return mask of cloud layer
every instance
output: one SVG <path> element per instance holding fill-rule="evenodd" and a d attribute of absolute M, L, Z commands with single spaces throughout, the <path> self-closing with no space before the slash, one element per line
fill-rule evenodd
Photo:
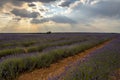
<path fill-rule="evenodd" d="M 31 18 L 37 18 L 40 14 L 37 12 L 31 12 L 24 9 L 14 9 L 10 12 L 12 13 L 16 16 L 20 16 L 22 19 L 22 17 Z"/>
<path fill-rule="evenodd" d="M 0 27 L 1 31 L 3 30 L 6 31 L 8 24 L 11 24 L 12 26 L 8 29 L 11 29 L 13 31 L 12 29 L 13 24 L 15 30 L 17 25 L 18 26 L 18 23 L 21 27 L 21 23 L 25 25 L 32 26 L 34 25 L 34 27 L 37 26 L 40 28 L 40 26 L 45 27 L 44 26 L 51 30 L 57 31 L 61 30 L 64 31 L 64 29 L 67 30 L 64 26 L 67 26 L 68 30 L 69 31 L 91 31 L 100 31 L 98 30 L 105 32 L 105 31 L 116 32 L 120 32 L 118 31 L 120 28 L 120 22 L 119 24 L 120 18 L 120 0 L 0 0 L 0 24 L 2 24 L 2 27 Z M 51 28 L 51 26 L 58 26 L 57 28 Z M 8 22 L 3 22 L 1 21 L 5 20 Z M 61 27 L 60 27 L 61 24 L 62 27 Z M 108 24 L 111 23 L 110 25 Z M 41 28 L 43 29 L 45 28 Z M 17 21 L 17 24 L 16 23 Z"/>
<path fill-rule="evenodd" d="M 21 6 L 23 3 L 28 2 L 39 2 L 48 3 L 56 0 L 0 0 L 0 6 L 2 6 L 8 3 L 10 3 L 16 6 Z"/>

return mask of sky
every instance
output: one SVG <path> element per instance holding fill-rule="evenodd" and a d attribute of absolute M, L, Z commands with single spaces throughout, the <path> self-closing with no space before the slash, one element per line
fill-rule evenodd
<path fill-rule="evenodd" d="M 0 33 L 29 33 L 48 32 L 48 31 L 55 32 L 105 32 L 116 33 L 120 33 L 120 0 L 0 0 Z"/>

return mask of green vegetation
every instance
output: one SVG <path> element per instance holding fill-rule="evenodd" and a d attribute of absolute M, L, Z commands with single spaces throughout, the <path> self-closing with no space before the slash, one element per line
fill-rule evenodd
<path fill-rule="evenodd" d="M 75 33 L 76 34 L 69 33 L 71 34 L 63 33 L 56 33 L 58 34 L 50 33 L 52 34 L 47 35 L 49 34 L 6 34 L 2 35 L 1 33 L 0 41 L 2 41 L 0 46 L 0 80 L 13 80 L 17 78 L 22 73 L 31 71 L 37 68 L 43 68 L 48 67 L 51 65 L 49 64 L 55 63 L 60 60 L 67 57 L 75 55 L 88 49 L 104 42 L 109 39 L 113 38 L 113 36 L 112 34 L 108 35 L 104 34 L 93 34 L 81 33 L 83 34 Z M 115 36 L 117 36 L 116 33 Z"/>
<path fill-rule="evenodd" d="M 63 73 L 64 74 L 63 76 L 59 76 L 59 78 L 55 79 L 50 79 L 53 80 L 62 80 L 60 79 L 65 80 L 109 80 L 109 77 L 110 73 L 111 73 L 116 70 L 120 68 L 120 53 L 119 49 L 120 49 L 119 41 L 120 43 L 119 38 L 118 40 L 114 40 L 111 44 L 109 44 L 103 48 L 98 50 L 95 52 L 92 53 L 95 55 L 93 55 L 88 58 L 86 59 L 88 60 L 83 60 L 85 61 L 81 63 L 81 61 L 79 61 L 70 68 Z"/>
<path fill-rule="evenodd" d="M 4 56 L 15 54 L 25 53 L 25 50 L 21 48 L 16 48 L 12 49 L 8 49 L 2 50 L 0 52 L 0 58 Z"/>
<path fill-rule="evenodd" d="M 0 79 L 5 80 L 12 80 L 16 78 L 17 76 L 23 72 L 28 71 L 30 71 L 36 68 L 40 68 L 49 67 L 50 65 L 51 64 L 69 56 L 72 56 L 87 49 L 99 44 L 100 42 L 101 44 L 101 41 L 90 41 L 87 44 L 86 42 L 81 44 L 81 45 L 74 46 L 69 48 L 61 49 L 54 50 L 48 53 L 42 53 L 38 55 L 32 56 L 28 56 L 20 58 L 12 58 L 6 59 L 6 60 L 1 62 L 0 65 Z M 102 43 L 103 42 L 105 41 L 102 41 Z"/>
<path fill-rule="evenodd" d="M 69 45 L 74 43 L 81 42 L 78 40 L 79 41 L 74 40 L 72 41 L 70 41 L 66 42 L 66 41 L 58 43 L 48 43 L 37 46 L 28 47 L 29 46 L 35 43 L 34 41 L 32 42 L 25 42 L 20 45 L 23 45 L 27 47 L 27 48 L 19 48 L 5 49 L 0 51 L 0 57 L 3 57 L 9 55 L 19 54 L 23 53 L 21 54 L 25 53 L 36 52 L 40 52 L 44 49 L 48 47 L 59 46 Z"/>

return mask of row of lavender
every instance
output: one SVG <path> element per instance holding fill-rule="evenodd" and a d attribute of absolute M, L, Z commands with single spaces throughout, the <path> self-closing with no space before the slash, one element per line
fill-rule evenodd
<path fill-rule="evenodd" d="M 116 39 L 112 41 L 104 47 L 93 52 L 92 53 L 92 54 L 82 60 L 77 61 L 79 62 L 73 64 L 73 65 L 66 67 L 65 71 L 61 74 L 57 76 L 53 77 L 50 77 L 49 80 L 119 80 L 117 77 L 116 79 L 114 75 L 114 79 L 112 78 L 110 74 L 113 73 L 115 73 L 113 72 L 120 69 L 120 34 L 119 37 Z M 120 75 L 116 75 L 119 76 L 120 76 Z"/>
<path fill-rule="evenodd" d="M 114 37 L 119 36 L 116 34 L 48 34 L 50 35 L 42 34 L 26 34 L 22 35 L 22 37 L 19 37 L 20 33 L 19 36 L 17 33 L 17 38 L 15 38 L 15 34 L 14 36 L 14 40 L 16 41 L 20 41 L 21 39 L 22 38 L 29 36 L 31 39 L 35 40 L 36 38 L 38 39 L 39 37 L 44 40 L 46 39 L 49 40 L 49 39 L 53 41 L 53 42 L 44 43 L 45 46 L 42 46 L 42 48 L 37 46 L 32 47 L 32 49 L 31 54 L 28 50 L 26 51 L 30 54 L 22 54 L 25 52 L 21 52 L 18 54 L 13 48 L 13 52 L 11 51 L 6 53 L 6 50 L 5 53 L 2 49 L 0 55 L 2 55 L 2 57 L 0 59 L 0 79 L 5 80 L 11 80 L 15 79 L 18 75 L 26 71 L 30 71 L 35 69 L 36 68 L 41 68 L 50 66 L 50 64 L 58 61 L 69 56 L 72 56 L 87 49 L 97 45 L 105 41 Z M 12 34 L 11 34 L 9 39 L 12 41 L 12 39 L 11 35 L 14 35 Z M 1 37 L 1 42 L 4 38 Z M 35 51 L 38 51 L 36 54 Z M 31 47 L 27 47 L 27 48 L 31 48 Z M 20 40 L 17 39 L 18 37 Z M 57 37 L 57 38 L 55 37 L 56 35 Z M 38 37 L 34 37 L 35 36 L 36 36 Z M 53 47 L 52 49 L 50 48 Z M 55 50 L 54 48 L 55 46 Z M 52 38 L 54 39 L 51 39 Z M 60 40 L 61 39 L 63 40 Z M 6 43 L 6 40 L 5 41 Z M 9 40 L 8 41 L 9 43 Z M 41 50 L 38 50 L 39 49 Z M 46 51 L 47 50 L 49 51 Z"/>
<path fill-rule="evenodd" d="M 44 43 L 48 43 L 56 41 L 59 41 L 69 39 L 71 40 L 70 36 L 69 36 L 63 35 L 58 35 L 58 36 L 55 34 L 51 34 L 53 35 L 49 34 L 50 35 L 45 34 L 0 34 L 0 45 L 1 43 L 0 48 L 1 49 L 9 48 L 14 47 L 12 48 L 17 47 L 27 47 L 31 46 L 35 45 L 33 46 Z M 72 35 L 71 37 L 73 38 L 77 36 L 76 35 Z"/>
<path fill-rule="evenodd" d="M 78 36 L 78 34 L 73 35 L 71 34 L 72 35 L 61 34 L 63 35 L 59 34 L 51 34 L 53 35 L 49 34 L 50 35 L 46 34 L 20 34 L 22 35 L 18 34 L 4 34 L 2 35 L 1 33 L 0 39 L 1 37 L 0 41 L 1 39 L 1 43 L 0 47 L 1 46 L 0 50 L 1 48 L 0 53 L 0 58 L 7 57 L 5 56 L 11 55 L 31 53 L 37 53 L 42 51 L 47 48 L 60 46 L 61 48 L 61 46 L 70 45 L 75 43 L 85 41 L 90 39 L 88 38 L 81 38 L 84 36 Z M 20 45 L 24 45 L 22 46 L 20 48 Z M 4 48 L 3 46 L 4 44 Z"/>
<path fill-rule="evenodd" d="M 7 35 L 3 34 L 5 35 L 0 36 L 2 42 L 1 42 L 2 44 L 0 46 L 3 45 L 5 45 L 10 48 L 6 48 L 2 47 L 2 48 L 5 48 L 0 50 L 0 58 L 3 58 L 9 55 L 22 55 L 27 53 L 31 54 L 29 53 L 36 53 L 40 52 L 44 51 L 43 52 L 47 50 L 47 51 L 57 47 L 57 48 L 66 47 L 77 43 L 78 44 L 82 43 L 83 42 L 92 40 L 97 39 L 99 39 L 99 36 L 102 40 L 103 39 L 107 38 L 106 39 L 113 36 L 115 34 L 109 35 L 107 33 L 107 37 L 106 34 L 61 34 L 63 35 L 59 34 L 48 34 L 50 35 L 42 34 L 20 34 L 22 35 L 18 34 L 5 34 Z M 20 44 L 23 45 L 24 43 L 24 46 L 18 47 L 19 45 Z M 11 45 L 8 44 L 10 43 Z M 18 44 L 15 43 L 20 43 Z"/>
<path fill-rule="evenodd" d="M 52 42 L 64 40 L 70 40 L 77 39 L 81 39 L 86 37 L 87 38 L 92 37 L 90 36 L 105 37 L 106 35 L 108 36 L 112 36 L 116 34 L 92 34 L 92 33 L 90 34 L 86 33 L 83 34 L 81 33 L 82 34 L 78 33 L 74 34 L 76 33 L 72 34 L 73 33 L 69 34 L 71 33 L 67 34 L 64 33 L 60 34 L 48 34 L 50 35 L 46 34 L 0 34 L 0 50 L 2 49 L 9 48 L 14 47 L 12 48 L 17 47 L 27 47 L 35 45 L 39 43 L 39 44 L 44 43 L 48 42 L 46 43 Z"/>

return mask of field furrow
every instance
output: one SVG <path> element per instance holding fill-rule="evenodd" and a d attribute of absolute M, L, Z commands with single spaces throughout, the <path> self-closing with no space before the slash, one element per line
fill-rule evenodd
<path fill-rule="evenodd" d="M 64 73 L 65 67 L 69 66 L 67 65 L 71 66 L 69 65 L 72 64 L 76 62 L 76 61 L 81 59 L 82 61 L 86 56 L 87 58 L 90 54 L 92 52 L 103 47 L 111 41 L 112 40 L 106 41 L 105 42 L 94 47 L 84 51 L 85 52 L 79 53 L 78 54 L 64 59 L 59 61 L 60 62 L 54 63 L 56 64 L 51 64 L 50 67 L 46 68 L 38 69 L 29 73 L 22 74 L 18 79 L 19 80 L 48 80 L 49 77 L 60 75 L 63 71 Z"/>

